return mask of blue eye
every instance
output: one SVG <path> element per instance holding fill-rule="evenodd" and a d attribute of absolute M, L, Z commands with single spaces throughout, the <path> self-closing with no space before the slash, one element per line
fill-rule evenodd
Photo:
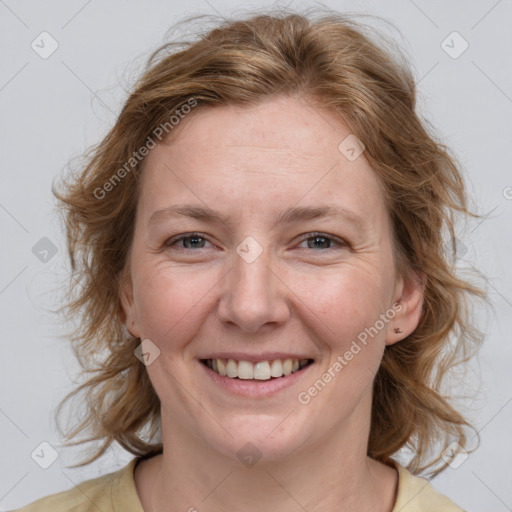
<path fill-rule="evenodd" d="M 301 242 L 313 240 L 313 244 L 319 244 L 317 245 L 310 246 L 308 242 L 308 248 L 313 249 L 331 249 L 336 247 L 331 247 L 333 241 L 337 245 L 342 247 L 347 245 L 345 242 L 337 238 L 321 233 L 315 233 L 308 234 L 308 235 L 302 238 Z M 319 245 L 324 245 L 328 244 L 328 247 L 319 247 Z"/>
<path fill-rule="evenodd" d="M 314 232 L 306 235 L 301 239 L 301 243 L 308 242 L 308 247 L 304 247 L 307 249 L 319 250 L 332 249 L 347 247 L 347 243 L 341 239 L 318 232 Z M 207 241 L 205 234 L 194 232 L 172 238 L 165 242 L 165 247 L 190 250 L 207 248 L 204 243 L 211 243 Z M 313 243 L 309 244 L 310 239 Z"/>
<path fill-rule="evenodd" d="M 200 249 L 204 248 L 205 237 L 200 233 L 190 233 L 188 234 L 179 236 L 170 240 L 165 243 L 166 247 L 174 246 L 179 242 L 185 242 L 185 246 L 179 246 L 180 249 L 191 249 L 195 248 Z"/>

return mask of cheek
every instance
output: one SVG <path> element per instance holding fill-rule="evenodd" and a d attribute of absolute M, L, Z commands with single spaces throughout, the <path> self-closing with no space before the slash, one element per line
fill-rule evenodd
<path fill-rule="evenodd" d="M 322 365 L 323 372 L 329 372 L 324 378 L 333 383 L 325 397 L 333 393 L 333 398 L 337 404 L 341 392 L 347 401 L 347 395 L 358 397 L 369 387 L 379 366 L 385 346 L 386 324 L 380 320 L 380 315 L 385 312 L 385 305 L 389 295 L 388 282 L 385 274 L 377 270 L 370 271 L 369 267 L 354 266 L 317 279 L 315 284 L 309 287 L 308 305 L 315 309 L 316 316 L 314 332 L 319 335 L 324 348 L 330 354 Z"/>
<path fill-rule="evenodd" d="M 173 340 L 172 348 L 181 344 L 180 340 L 186 341 L 199 329 L 210 303 L 209 297 L 213 298 L 218 277 L 214 272 L 193 270 L 185 266 L 170 268 L 165 264 L 148 263 L 140 267 L 134 279 L 134 294 L 138 320 L 142 336 L 150 339 L 160 346 L 169 340 Z"/>
<path fill-rule="evenodd" d="M 300 293 L 303 299 L 329 332 L 334 344 L 346 342 L 349 337 L 356 336 L 361 330 L 374 324 L 383 311 L 382 309 L 388 295 L 387 285 L 381 273 L 377 271 L 369 272 L 362 268 L 343 268 L 326 274 L 319 273 L 315 278 L 303 283 Z"/>
<path fill-rule="evenodd" d="M 315 290 L 308 297 L 308 305 L 315 308 L 315 326 L 312 330 L 319 336 L 324 349 L 330 354 L 322 362 L 321 374 L 308 384 L 312 387 L 302 390 L 310 396 L 322 396 L 315 403 L 319 414 L 332 414 L 337 417 L 346 417 L 371 389 L 371 385 L 380 364 L 385 346 L 386 324 L 380 318 L 388 294 L 386 278 L 378 272 L 373 273 L 352 269 L 352 271 L 340 272 L 318 280 L 310 290 Z"/>

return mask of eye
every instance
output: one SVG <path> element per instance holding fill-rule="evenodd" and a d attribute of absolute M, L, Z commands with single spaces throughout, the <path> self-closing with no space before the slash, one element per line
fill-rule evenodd
<path fill-rule="evenodd" d="M 314 249 L 331 249 L 337 247 L 331 247 L 333 241 L 338 247 L 347 247 L 347 243 L 340 239 L 323 233 L 314 232 L 306 235 L 301 239 L 301 242 L 308 242 L 308 247 L 305 248 Z M 310 240 L 314 241 L 310 244 L 309 242 Z"/>
<path fill-rule="evenodd" d="M 323 233 L 316 232 L 305 235 L 301 239 L 301 243 L 308 242 L 308 246 L 302 248 L 318 250 L 332 249 L 348 247 L 347 243 L 341 239 Z M 166 248 L 186 249 L 189 250 L 207 248 L 204 243 L 211 243 L 206 240 L 205 234 L 194 232 L 177 236 L 170 239 L 164 243 Z"/>
<path fill-rule="evenodd" d="M 204 244 L 206 241 L 206 239 L 202 233 L 194 233 L 196 232 L 182 235 L 172 238 L 165 242 L 165 247 L 169 248 L 175 246 L 179 249 L 200 249 L 204 248 Z M 184 245 L 178 245 L 176 244 L 184 242 Z"/>

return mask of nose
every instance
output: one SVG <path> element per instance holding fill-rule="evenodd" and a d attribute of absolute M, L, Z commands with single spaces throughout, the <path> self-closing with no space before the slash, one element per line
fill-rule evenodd
<path fill-rule="evenodd" d="M 219 319 L 226 324 L 235 324 L 245 332 L 256 332 L 267 324 L 283 324 L 289 317 L 289 296 L 290 290 L 283 281 L 277 269 L 277 265 L 272 262 L 267 251 L 263 251 L 254 261 L 248 262 L 235 253 L 233 259 L 233 266 L 221 282 L 220 298 L 218 310 Z"/>

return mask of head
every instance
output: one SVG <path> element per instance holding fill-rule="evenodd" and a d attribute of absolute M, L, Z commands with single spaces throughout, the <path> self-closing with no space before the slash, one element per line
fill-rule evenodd
<path fill-rule="evenodd" d="M 96 149 L 80 177 L 57 194 L 66 208 L 69 249 L 80 291 L 70 304 L 72 312 L 84 312 L 82 328 L 74 335 L 75 350 L 82 361 L 93 361 L 99 350 L 106 354 L 99 373 L 75 391 L 86 390 L 91 413 L 70 435 L 91 427 L 91 438 L 105 443 L 87 462 L 94 460 L 115 440 L 132 453 L 148 455 L 162 449 L 154 438 L 162 420 L 174 421 L 228 457 L 250 440 L 270 458 L 285 457 L 307 442 L 320 444 L 327 433 L 352 421 L 369 430 L 364 441 L 369 456 L 384 462 L 407 443 L 416 449 L 409 468 L 417 470 L 438 464 L 441 456 L 426 457 L 439 439 L 456 440 L 464 447 L 466 421 L 440 393 L 441 377 L 477 337 L 464 316 L 465 296 L 481 292 L 456 276 L 443 248 L 445 230 L 453 235 L 453 212 L 468 213 L 463 182 L 452 157 L 430 134 L 415 112 L 415 83 L 406 64 L 376 43 L 363 27 L 337 14 L 314 20 L 296 15 L 260 16 L 224 24 L 178 50 L 163 46 L 153 55 L 109 134 Z M 315 389 L 245 402 L 220 394 L 197 378 L 205 360 L 220 354 L 268 354 L 272 352 L 299 355 L 310 360 L 308 387 L 321 380 Z M 161 354 L 147 367 L 133 354 L 142 340 L 150 340 Z M 284 406 L 294 408 L 294 423 L 267 436 L 285 417 Z M 170 207 L 187 204 L 197 208 L 184 214 L 171 213 Z M 219 217 L 208 220 L 198 215 L 198 208 L 213 210 Z M 330 207 L 336 215 L 313 216 L 310 210 Z M 292 220 L 283 215 L 290 208 L 303 215 Z M 219 412 L 222 428 L 204 410 Z M 458 344 L 450 349 L 450 333 L 458 331 Z M 189 246 L 178 235 L 198 236 Z"/>

